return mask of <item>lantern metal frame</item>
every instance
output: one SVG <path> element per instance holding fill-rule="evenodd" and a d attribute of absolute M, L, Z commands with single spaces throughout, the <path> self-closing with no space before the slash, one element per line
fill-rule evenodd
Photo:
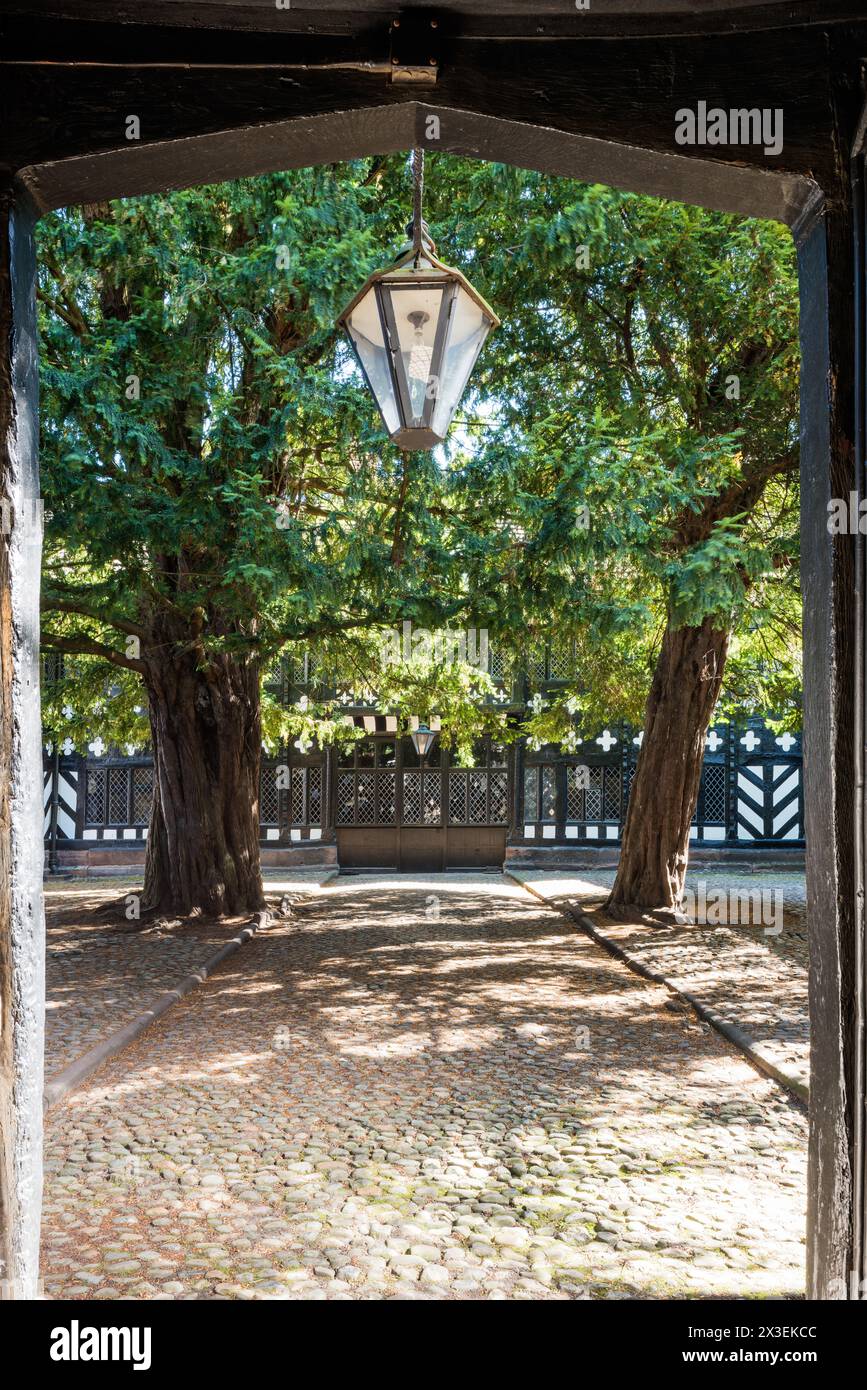
<path fill-rule="evenodd" d="M 465 375 L 466 384 L 490 332 L 500 324 L 500 318 L 461 272 L 440 260 L 421 213 L 423 152 L 417 149 L 413 154 L 415 193 L 413 221 L 406 231 L 412 238 L 389 265 L 371 275 L 339 316 L 338 323 L 346 333 L 366 383 L 376 403 L 392 442 L 405 451 L 429 449 L 442 442 L 446 435 L 435 432 L 431 425 L 442 385 L 441 369 L 458 292 L 461 288 L 477 306 L 488 321 L 487 331 L 480 340 Z M 421 415 L 415 415 L 394 312 L 393 290 L 409 288 L 442 290 L 428 373 L 428 381 Z M 392 393 L 400 424 L 396 431 L 389 428 L 377 395 L 348 326 L 354 310 L 372 289 L 375 294 Z M 446 432 L 457 406 L 457 401 L 446 425 Z"/>
<path fill-rule="evenodd" d="M 415 751 L 422 762 L 427 758 L 437 739 L 439 731 L 431 729 L 426 723 L 421 722 L 409 733 Z M 428 735 L 423 752 L 419 745 L 419 734 Z"/>

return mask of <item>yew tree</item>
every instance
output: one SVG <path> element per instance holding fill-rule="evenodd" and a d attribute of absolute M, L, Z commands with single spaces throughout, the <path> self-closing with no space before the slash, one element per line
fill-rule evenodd
<path fill-rule="evenodd" d="M 380 421 L 333 325 L 336 313 L 399 238 L 409 199 L 403 158 L 388 157 L 68 212 L 42 222 L 43 458 L 49 541 L 44 603 L 47 646 L 86 657 L 96 699 L 100 669 L 116 672 L 115 718 L 139 702 L 149 722 L 158 782 L 146 862 L 146 901 L 170 910 L 243 911 L 260 903 L 257 803 L 262 676 L 287 644 L 320 646 L 371 685 L 370 634 L 408 618 L 429 627 L 462 620 L 488 629 L 492 643 L 521 659 L 529 642 L 571 639 L 579 650 L 579 679 L 560 701 L 531 714 L 530 733 L 553 740 L 619 716 L 645 725 L 613 903 L 672 905 L 681 890 L 707 726 L 721 693 L 732 700 L 797 698 L 797 316 L 794 258 L 786 229 L 515 169 L 438 155 L 427 158 L 427 216 L 444 259 L 460 266 L 503 319 L 477 365 L 447 446 L 431 455 L 400 456 L 384 442 Z M 471 706 L 432 670 L 426 680 L 453 704 L 460 739 L 470 740 Z M 414 676 L 403 692 L 422 699 Z"/>
<path fill-rule="evenodd" d="M 681 895 L 709 721 L 722 694 L 729 708 L 790 715 L 799 700 L 798 485 L 799 457 L 797 287 L 794 249 L 787 228 L 497 166 L 478 165 L 451 217 L 475 225 L 474 271 L 504 320 L 477 384 L 462 478 L 465 503 L 476 502 L 479 528 L 502 536 L 497 562 L 479 550 L 475 587 L 501 637 L 531 631 L 574 637 L 582 662 L 574 691 L 535 719 L 536 734 L 557 741 L 576 711 L 586 733 L 619 714 L 644 726 L 611 906 L 672 907 Z M 724 686 L 730 655 L 734 661 L 728 694 Z M 438 224 L 449 210 L 438 205 L 432 213 Z"/>
<path fill-rule="evenodd" d="M 130 710 L 131 679 L 137 683 L 155 760 L 155 792 L 147 843 L 144 906 L 173 912 L 242 913 L 262 905 L 258 818 L 262 675 L 287 643 L 311 644 L 409 618 L 434 625 L 449 597 L 452 559 L 430 507 L 441 481 L 428 456 L 403 456 L 383 443 L 374 410 L 334 326 L 335 312 L 392 246 L 405 214 L 408 190 L 399 159 L 368 162 L 68 210 L 43 222 L 39 298 L 42 311 L 43 475 L 48 527 L 43 596 L 45 647 L 89 659 L 88 671 L 117 672 L 113 719 Z"/>

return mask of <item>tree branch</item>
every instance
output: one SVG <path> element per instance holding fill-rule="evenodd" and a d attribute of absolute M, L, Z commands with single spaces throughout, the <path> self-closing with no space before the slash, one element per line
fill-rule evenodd
<path fill-rule="evenodd" d="M 93 640 L 81 633 L 75 633 L 68 636 L 61 636 L 44 631 L 41 636 L 42 645 L 75 655 L 93 655 L 101 657 L 113 665 L 144 675 L 147 669 L 143 661 L 127 657 L 104 644 Z"/>
<path fill-rule="evenodd" d="M 80 602 L 68 599 L 53 598 L 49 595 L 43 595 L 40 606 L 43 612 L 56 612 L 73 613 L 108 625 L 128 634 L 143 639 L 146 635 L 145 629 L 126 619 L 116 617 L 104 611 L 96 612 Z"/>

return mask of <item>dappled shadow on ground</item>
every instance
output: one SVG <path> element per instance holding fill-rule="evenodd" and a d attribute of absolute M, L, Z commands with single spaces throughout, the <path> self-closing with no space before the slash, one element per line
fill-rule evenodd
<path fill-rule="evenodd" d="M 799 1296 L 802 1280 L 805 1117 L 776 1087 L 695 1020 L 666 1009 L 667 992 L 638 979 L 556 914 L 495 880 L 463 875 L 425 880 L 346 880 L 255 940 L 67 1103 L 50 1121 L 46 1272 L 48 1294 L 204 1297 L 536 1297 Z"/>
<path fill-rule="evenodd" d="M 202 965 L 224 940 L 231 938 L 248 919 L 185 922 L 180 930 L 162 930 L 154 923 L 142 925 L 133 915 L 141 883 L 132 879 L 96 886 L 71 883 L 61 888 L 52 884 L 46 890 L 46 1016 L 45 1075 L 53 1075 L 138 1014 L 149 1008 L 160 994 L 178 985 L 184 976 Z"/>
<path fill-rule="evenodd" d="M 673 986 L 693 996 L 717 1016 L 737 1026 L 755 1044 L 759 1044 L 785 1071 L 809 1078 L 808 942 L 806 928 L 786 927 L 777 934 L 761 928 L 696 926 L 658 927 L 619 923 L 591 909 L 589 915 L 599 933 Z"/>

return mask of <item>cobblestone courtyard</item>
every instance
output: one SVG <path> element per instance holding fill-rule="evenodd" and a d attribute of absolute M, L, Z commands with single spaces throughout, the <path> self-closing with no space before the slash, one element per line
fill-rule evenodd
<path fill-rule="evenodd" d="M 778 870 L 755 870 L 749 873 L 730 868 L 694 870 L 687 877 L 687 886 L 697 894 L 703 881 L 706 891 L 720 890 L 765 896 L 769 904 L 776 893 L 785 907 L 784 926 L 676 926 L 617 923 L 594 911 L 604 899 L 614 879 L 614 871 L 586 871 L 582 878 L 547 872 L 517 872 L 515 877 L 547 902 L 590 910 L 593 926 L 600 936 L 626 953 L 631 962 L 645 968 L 676 989 L 701 1002 L 717 1019 L 734 1026 L 768 1064 L 805 1100 L 809 1089 L 808 939 L 804 875 Z"/>
<path fill-rule="evenodd" d="M 553 910 L 493 873 L 419 877 L 344 877 L 244 948 L 48 1117 L 43 1269 L 49 1298 L 299 1298 L 800 1297 L 803 1287 L 806 1116 L 788 1095 L 692 1015 L 671 1009 L 668 990 L 637 977 Z"/>

